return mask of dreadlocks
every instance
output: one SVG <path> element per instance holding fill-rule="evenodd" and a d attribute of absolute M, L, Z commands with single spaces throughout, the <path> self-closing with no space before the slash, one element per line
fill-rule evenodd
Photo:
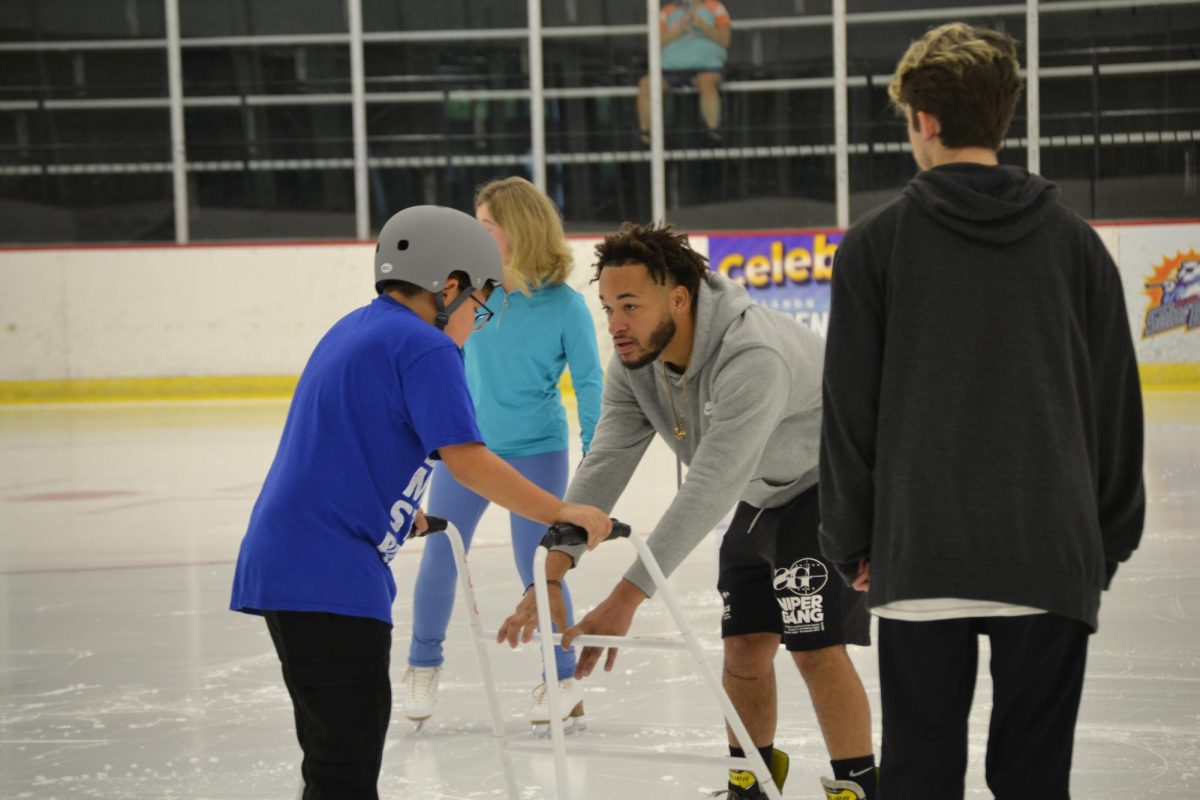
<path fill-rule="evenodd" d="M 676 232 L 671 224 L 658 224 L 638 225 L 627 222 L 622 224 L 617 233 L 607 236 L 595 249 L 597 259 L 594 280 L 598 280 L 602 270 L 606 267 L 643 264 L 655 282 L 666 285 L 669 281 L 688 289 L 693 309 L 697 301 L 700 282 L 708 279 L 709 271 L 707 259 L 689 247 L 686 234 Z"/>

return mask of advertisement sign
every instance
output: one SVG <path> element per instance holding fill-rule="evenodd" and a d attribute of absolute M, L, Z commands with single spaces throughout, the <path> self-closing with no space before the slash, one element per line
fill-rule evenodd
<path fill-rule="evenodd" d="M 708 238 L 708 255 L 712 269 L 745 286 L 754 301 L 765 307 L 791 315 L 824 337 L 827 333 L 830 304 L 830 285 L 833 257 L 844 233 L 836 231 L 742 235 L 711 234 Z"/>
<path fill-rule="evenodd" d="M 1121 227 L 1118 264 L 1126 291 L 1126 302 L 1140 364 L 1200 364 L 1200 230 L 1194 225 L 1131 225 Z"/>
<path fill-rule="evenodd" d="M 1145 313 L 1144 323 L 1141 335 L 1143 339 L 1175 331 L 1190 332 L 1200 327 L 1200 253 L 1190 249 L 1187 253 L 1177 252 L 1173 258 L 1164 257 L 1161 263 L 1152 267 L 1152 274 L 1144 285 L 1150 301 Z"/>

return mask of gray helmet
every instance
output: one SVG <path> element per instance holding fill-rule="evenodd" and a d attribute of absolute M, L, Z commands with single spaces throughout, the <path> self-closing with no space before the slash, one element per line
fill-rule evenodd
<path fill-rule="evenodd" d="M 438 206 L 422 205 L 407 208 L 393 215 L 380 230 L 375 256 L 375 277 L 377 293 L 384 281 L 397 280 L 408 282 L 434 293 L 439 312 L 437 326 L 443 328 L 449 316 L 469 295 L 465 291 L 447 308 L 443 308 L 441 292 L 450 273 L 457 270 L 466 273 L 473 289 L 483 288 L 489 283 L 502 282 L 503 270 L 498 247 L 484 226 L 474 218 L 457 210 Z"/>

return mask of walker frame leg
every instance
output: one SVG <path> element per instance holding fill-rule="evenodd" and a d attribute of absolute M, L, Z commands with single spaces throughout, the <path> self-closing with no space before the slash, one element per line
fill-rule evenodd
<path fill-rule="evenodd" d="M 448 523 L 445 532 L 449 540 L 456 564 L 459 586 L 466 603 L 471 636 L 485 687 L 495 749 L 501 764 L 509 800 L 520 800 L 521 796 L 516 784 L 511 755 L 508 749 L 508 738 L 500 706 L 494 674 L 484 641 L 485 636 L 467 561 L 467 553 L 460 533 L 452 523 Z"/>
<path fill-rule="evenodd" d="M 780 789 L 775 784 L 769 768 L 756 747 L 737 711 L 704 653 L 697 635 L 689 623 L 673 591 L 655 558 L 641 537 L 631 536 L 627 539 L 634 547 L 639 557 L 654 581 L 659 595 L 667 606 L 679 630 L 679 634 L 710 689 L 717 698 L 723 714 L 759 783 L 770 800 L 782 800 Z M 550 720 L 557 779 L 558 797 L 567 800 L 569 793 L 566 766 L 566 746 L 562 719 L 563 715 L 557 682 L 548 680 Z M 539 620 L 549 622 L 551 618 L 545 564 L 549 550 L 540 545 L 535 552 L 534 579 Z M 555 642 L 561 641 L 561 634 L 539 635 L 544 667 L 547 675 L 557 676 L 554 649 Z M 637 637 L 604 637 L 611 645 L 626 644 L 638 645 Z"/>
<path fill-rule="evenodd" d="M 731 757 L 662 755 L 631 751 L 621 754 L 614 748 L 589 748 L 591 755 L 597 757 L 627 757 L 648 761 L 658 760 L 732 764 L 751 768 L 769 800 L 782 800 L 779 787 L 775 785 L 768 766 L 759 753 L 741 719 L 708 660 L 675 595 L 656 560 L 643 540 L 637 537 L 628 537 L 653 580 L 679 629 L 679 639 L 640 639 L 636 637 L 579 637 L 579 644 L 605 646 L 647 646 L 659 649 L 686 649 L 718 701 L 726 721 L 746 755 L 744 759 Z M 494 675 L 484 639 L 490 637 L 483 627 L 461 535 L 453 524 L 447 523 L 445 531 L 454 555 L 460 589 L 466 602 L 469 625 L 487 696 L 494 745 L 501 764 L 509 800 L 520 800 L 521 796 L 516 783 L 510 749 L 519 746 L 509 740 L 501 710 Z M 545 566 L 548 549 L 539 545 L 534 556 L 534 587 L 539 619 L 549 624 L 549 635 L 538 634 L 546 681 L 546 689 L 550 712 L 549 724 L 555 768 L 557 799 L 569 800 L 570 794 L 563 707 L 557 672 L 555 645 L 561 642 L 561 633 L 553 634 Z"/>

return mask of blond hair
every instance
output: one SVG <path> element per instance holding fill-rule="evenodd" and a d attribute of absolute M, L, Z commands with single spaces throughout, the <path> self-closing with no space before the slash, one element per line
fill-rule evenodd
<path fill-rule="evenodd" d="M 914 114 L 921 110 L 936 117 L 940 123 L 942 144 L 947 148 L 984 147 L 998 151 L 1011 123 L 1022 88 L 1015 40 L 1004 33 L 955 21 L 933 29 L 911 45 L 900 60 L 888 89 L 889 96 L 896 108 L 909 107 Z"/>
<path fill-rule="evenodd" d="M 544 285 L 564 283 L 572 270 L 572 253 L 566 241 L 557 208 L 547 196 L 522 177 L 511 177 L 487 183 L 476 192 L 475 208 L 486 203 L 492 218 L 505 231 L 511 250 L 510 261 L 504 265 L 516 288 L 528 297 L 534 289 Z"/>

